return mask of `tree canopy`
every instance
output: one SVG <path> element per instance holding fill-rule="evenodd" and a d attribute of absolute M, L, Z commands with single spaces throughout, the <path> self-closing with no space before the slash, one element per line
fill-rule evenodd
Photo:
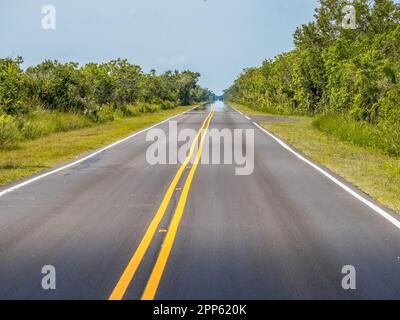
<path fill-rule="evenodd" d="M 264 61 L 260 67 L 245 69 L 235 82 L 225 93 L 225 99 L 251 106 L 257 109 L 276 113 L 299 114 L 313 114 L 325 112 L 332 112 L 350 115 L 357 120 L 365 120 L 374 125 L 395 127 L 400 131 L 400 84 L 399 80 L 400 66 L 400 6 L 391 0 L 355 0 L 350 3 L 343 0 L 320 0 L 320 5 L 315 11 L 315 20 L 297 28 L 294 34 L 295 50 L 279 55 L 275 59 Z M 349 4 L 353 5 L 356 13 L 356 29 L 346 29 L 342 27 L 343 13 L 342 8 Z"/>
<path fill-rule="evenodd" d="M 208 100 L 212 97 L 212 93 L 198 84 L 200 74 L 192 71 L 170 71 L 157 75 L 154 70 L 148 73 L 143 72 L 140 66 L 129 63 L 126 59 L 119 59 L 104 63 L 89 63 L 81 67 L 76 63 L 72 62 L 62 63 L 55 61 L 47 60 L 24 71 L 22 67 L 23 60 L 21 57 L 0 59 L 0 111 L 13 115 L 27 113 L 35 107 L 40 106 L 48 109 L 66 112 L 84 112 L 96 106 L 110 105 L 114 108 L 121 108 L 127 104 L 136 104 L 142 102 L 161 105 L 187 105 Z"/>

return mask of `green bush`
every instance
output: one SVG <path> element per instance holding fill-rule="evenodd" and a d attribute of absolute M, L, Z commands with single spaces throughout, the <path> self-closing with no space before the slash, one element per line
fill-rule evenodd
<path fill-rule="evenodd" d="M 112 121 L 115 119 L 114 114 L 114 109 L 112 106 L 108 105 L 104 105 L 100 107 L 97 114 L 98 118 L 98 120 L 97 122 L 103 123 L 105 122 Z"/>
<path fill-rule="evenodd" d="M 101 106 L 92 104 L 90 107 L 86 108 L 84 114 L 90 119 L 94 122 L 99 123 L 103 123 L 109 121 L 113 121 L 114 119 L 114 109 L 113 107 L 109 105 L 105 105 Z"/>
<path fill-rule="evenodd" d="M 139 111 L 142 113 L 153 113 L 159 110 L 159 107 L 154 105 L 148 104 L 144 103 L 146 104 L 142 104 L 139 108 Z"/>
<path fill-rule="evenodd" d="M 140 114 L 139 108 L 137 105 L 133 104 L 125 104 L 121 106 L 119 106 L 117 110 L 119 110 L 121 111 L 123 116 L 128 117 L 132 117 L 139 116 Z"/>
<path fill-rule="evenodd" d="M 11 148 L 15 147 L 18 143 L 20 139 L 20 134 L 18 128 L 18 123 L 16 119 L 10 115 L 0 114 L 0 148 Z"/>
<path fill-rule="evenodd" d="M 15 59 L 12 58 L 0 59 L 0 105 L 2 106 L 2 110 L 7 113 L 13 115 L 17 115 L 26 112 L 28 107 L 26 95 L 27 93 L 27 89 L 25 85 L 26 79 L 25 75 L 22 70 L 21 66 L 23 62 L 23 58 L 19 57 Z"/>
<path fill-rule="evenodd" d="M 176 108 L 176 106 L 173 102 L 169 101 L 164 101 L 162 102 L 161 103 L 161 109 L 163 110 L 167 110 Z"/>
<path fill-rule="evenodd" d="M 400 85 L 398 84 L 385 94 L 385 96 L 380 99 L 376 105 L 376 109 L 378 110 L 378 121 L 380 125 L 386 125 L 391 127 L 395 127 L 400 129 Z"/>

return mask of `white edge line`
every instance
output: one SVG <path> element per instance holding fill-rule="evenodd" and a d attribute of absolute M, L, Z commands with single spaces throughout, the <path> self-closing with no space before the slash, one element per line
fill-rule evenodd
<path fill-rule="evenodd" d="M 400 229 L 400 221 L 395 218 L 390 214 L 373 203 L 362 196 L 340 181 L 324 170 L 318 166 L 295 151 L 289 146 L 277 137 L 269 132 L 264 128 L 260 126 L 260 125 L 253 121 L 253 124 L 272 138 L 277 142 L 284 148 L 293 154 L 298 158 L 309 165 L 340 187 L 357 199 L 380 215 L 387 220 Z M 231 108 L 238 112 L 239 111 L 232 107 Z"/>
<path fill-rule="evenodd" d="M 242 112 L 231 106 L 230 107 L 240 114 L 244 116 L 244 114 Z"/>
<path fill-rule="evenodd" d="M 48 176 L 66 169 L 70 168 L 91 158 L 105 151 L 126 141 L 132 138 L 153 128 L 171 120 L 177 117 L 185 114 L 191 111 L 197 107 L 193 107 L 193 108 L 181 113 L 166 119 L 151 126 L 141 130 L 125 138 L 121 139 L 98 150 L 84 157 L 69 164 L 45 173 L 30 179 L 4 190 L 0 192 L 0 197 L 6 194 L 44 178 Z"/>

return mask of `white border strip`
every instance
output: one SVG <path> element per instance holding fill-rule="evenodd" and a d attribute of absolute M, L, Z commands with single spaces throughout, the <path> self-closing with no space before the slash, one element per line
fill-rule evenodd
<path fill-rule="evenodd" d="M 384 218 L 390 222 L 395 226 L 400 229 L 400 221 L 395 218 L 390 214 L 376 205 L 359 194 L 343 183 L 321 168 L 301 155 L 295 151 L 285 143 L 274 135 L 272 134 L 255 122 L 253 121 L 252 123 L 261 130 L 272 138 L 279 144 L 284 148 L 293 154 L 298 158 L 319 172 L 340 187 L 357 199 L 380 215 Z M 230 107 L 233 109 L 238 112 L 234 107 Z"/>
<path fill-rule="evenodd" d="M 155 127 L 160 125 L 173 119 L 177 117 L 185 114 L 195 109 L 197 107 L 193 107 L 193 108 L 164 120 L 151 126 L 141 130 L 127 137 L 117 141 L 100 149 L 99 150 L 69 164 L 53 170 L 40 175 L 30 179 L 11 187 L 0 192 L 0 197 L 6 194 L 16 190 L 27 185 L 53 174 L 72 167 L 85 161 L 99 154 L 128 140 Z"/>

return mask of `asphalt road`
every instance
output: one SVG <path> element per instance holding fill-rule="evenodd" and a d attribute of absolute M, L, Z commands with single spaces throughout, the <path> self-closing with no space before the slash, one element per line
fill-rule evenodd
<path fill-rule="evenodd" d="M 189 128 L 198 131 L 201 126 L 220 129 L 252 129 L 255 136 L 254 172 L 247 176 L 235 175 L 236 164 L 149 165 L 145 154 L 152 142 L 146 141 L 146 131 L 80 163 L 37 180 L 0 197 L 0 299 L 140 299 L 148 289 L 157 299 L 400 299 L 400 229 L 355 197 L 286 149 L 247 118 L 222 103 L 216 103 L 176 117 L 180 131 Z M 53 265 L 56 271 L 56 290 L 44 290 L 41 285 L 43 265 Z M 350 264 L 356 269 L 356 290 L 343 290 L 341 268 Z M 182 174 L 153 233 L 149 231 L 175 176 L 180 169 Z M 168 133 L 169 127 L 166 121 L 157 127 Z M 372 200 L 346 183 L 365 200 Z M 212 151 L 225 145 L 211 145 Z M 143 245 L 147 236 L 148 246 Z M 136 262 L 137 268 L 131 273 Z"/>

